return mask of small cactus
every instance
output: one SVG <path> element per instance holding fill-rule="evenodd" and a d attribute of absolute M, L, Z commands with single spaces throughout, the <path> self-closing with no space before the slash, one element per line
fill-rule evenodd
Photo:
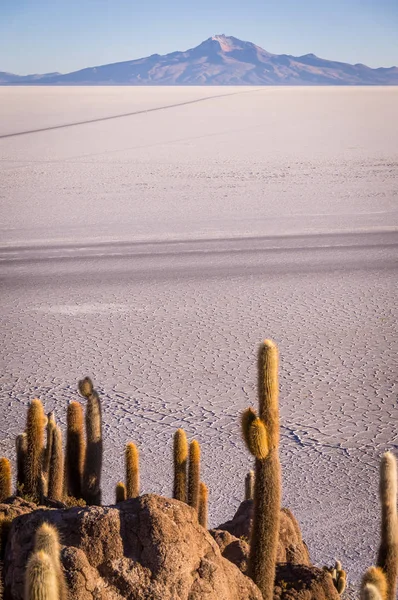
<path fill-rule="evenodd" d="M 79 389 L 82 395 L 87 398 L 86 415 L 85 419 L 86 425 L 86 448 L 82 486 L 82 492 L 83 498 L 88 505 L 101 505 L 101 481 L 103 450 L 101 404 L 97 392 L 93 389 L 91 380 L 87 377 L 79 383 Z"/>
<path fill-rule="evenodd" d="M 262 593 L 264 600 L 272 600 L 274 584 L 279 531 L 281 492 L 281 485 L 280 466 L 278 449 L 279 443 L 278 373 L 278 353 L 276 345 L 270 340 L 266 340 L 259 348 L 258 363 L 258 381 L 259 415 L 251 407 L 243 413 L 241 421 L 243 438 L 249 450 L 255 458 L 254 510 L 250 549 L 249 568 L 249 574 Z"/>
<path fill-rule="evenodd" d="M 397 506 L 397 462 L 395 456 L 390 452 L 386 452 L 382 458 L 380 468 L 380 477 L 379 492 L 382 512 L 381 533 L 381 540 L 378 553 L 377 566 L 382 568 L 386 576 L 388 589 L 387 596 L 387 600 L 396 600 L 396 595 L 398 568 L 398 529 Z"/>
<path fill-rule="evenodd" d="M 60 596 L 55 567 L 51 558 L 45 551 L 39 551 L 32 554 L 28 562 L 25 580 L 25 589 L 24 600 L 61 600 Z"/>
<path fill-rule="evenodd" d="M 245 500 L 253 500 L 254 496 L 255 474 L 253 470 L 250 470 L 247 474 L 245 478 Z"/>
<path fill-rule="evenodd" d="M 62 435 L 59 427 L 55 426 L 52 433 L 53 437 L 51 449 L 50 467 L 48 481 L 48 498 L 62 502 L 64 489 L 64 460 L 62 444 Z"/>
<path fill-rule="evenodd" d="M 126 491 L 126 487 L 124 483 L 119 481 L 116 485 L 115 491 L 116 499 L 116 504 L 125 501 L 127 498 Z"/>
<path fill-rule="evenodd" d="M 2 502 L 8 498 L 12 495 L 12 476 L 11 465 L 10 461 L 6 458 L 0 458 L 0 502 Z"/>
<path fill-rule="evenodd" d="M 173 498 L 185 502 L 187 501 L 187 470 L 188 444 L 186 435 L 183 429 L 179 429 L 175 432 L 173 450 L 174 474 Z"/>
<path fill-rule="evenodd" d="M 36 552 L 44 551 L 52 560 L 57 582 L 58 593 L 60 600 L 66 600 L 68 596 L 66 582 L 60 558 L 60 547 L 58 530 L 52 525 L 45 522 L 36 530 L 34 550 Z"/>
<path fill-rule="evenodd" d="M 16 447 L 17 469 L 17 483 L 16 481 L 17 495 L 25 486 L 26 459 L 27 451 L 27 433 L 21 433 L 16 438 Z"/>
<path fill-rule="evenodd" d="M 188 504 L 194 508 L 198 511 L 199 507 L 199 499 L 200 477 L 200 446 L 197 440 L 193 440 L 190 444 L 189 449 L 189 459 L 188 482 Z"/>
<path fill-rule="evenodd" d="M 200 481 L 199 497 L 199 501 L 198 520 L 200 525 L 206 529 L 207 529 L 208 515 L 208 489 L 205 483 L 201 482 Z"/>
<path fill-rule="evenodd" d="M 44 431 L 46 419 L 41 401 L 38 399 L 33 399 L 28 408 L 26 432 L 27 434 L 27 450 L 25 464 L 25 480 L 24 493 L 37 499 L 40 497 L 43 455 L 44 447 Z"/>
<path fill-rule="evenodd" d="M 380 600 L 387 600 L 388 586 L 386 576 L 383 570 L 379 567 L 371 566 L 373 567 L 368 568 L 363 577 L 361 587 L 362 592 L 369 585 L 375 588 L 380 597 Z"/>
<path fill-rule="evenodd" d="M 66 453 L 66 463 L 65 467 L 67 494 L 79 500 L 82 496 L 82 483 L 84 464 L 85 451 L 84 428 L 84 418 L 82 405 L 78 402 L 74 401 L 68 405 L 67 416 L 67 430 Z"/>
<path fill-rule="evenodd" d="M 135 498 L 139 496 L 139 487 L 140 483 L 139 478 L 139 453 L 137 448 L 134 443 L 131 442 L 126 445 L 125 452 L 125 459 L 126 481 L 126 491 L 127 499 Z"/>

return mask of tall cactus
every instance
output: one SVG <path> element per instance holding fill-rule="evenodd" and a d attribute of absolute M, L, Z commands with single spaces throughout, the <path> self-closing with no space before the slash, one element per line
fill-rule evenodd
<path fill-rule="evenodd" d="M 54 564 L 50 556 L 45 551 L 39 551 L 32 554 L 28 562 L 25 579 L 25 587 L 24 600 L 61 600 L 59 590 Z"/>
<path fill-rule="evenodd" d="M 380 468 L 380 475 L 379 492 L 382 512 L 381 531 L 381 541 L 378 552 L 377 565 L 382 568 L 386 576 L 388 589 L 387 600 L 396 600 L 396 595 L 398 568 L 398 529 L 397 506 L 397 462 L 395 456 L 390 452 L 386 452 L 382 458 Z"/>
<path fill-rule="evenodd" d="M 200 525 L 206 529 L 207 529 L 208 517 L 208 489 L 205 483 L 200 482 L 199 495 L 199 499 L 198 520 Z"/>
<path fill-rule="evenodd" d="M 260 347 L 258 357 L 258 382 L 259 416 L 251 409 L 246 410 L 242 416 L 242 430 L 244 439 L 249 450 L 255 457 L 255 471 L 254 509 L 249 562 L 249 573 L 253 580 L 262 592 L 264 600 L 272 600 L 273 596 L 277 550 L 279 534 L 281 491 L 281 476 L 278 447 L 279 443 L 278 373 L 278 352 L 276 344 L 270 340 L 265 340 Z"/>
<path fill-rule="evenodd" d="M 255 497 L 254 496 L 255 474 L 253 470 L 250 470 L 247 474 L 245 478 L 245 500 L 251 500 Z"/>
<path fill-rule="evenodd" d="M 32 496 L 37 499 L 40 497 L 42 472 L 42 465 L 44 446 L 44 431 L 46 419 L 41 401 L 38 399 L 33 399 L 28 408 L 26 429 L 27 439 L 27 450 L 25 464 L 25 480 L 24 493 Z"/>
<path fill-rule="evenodd" d="M 62 435 L 59 427 L 55 426 L 52 432 L 53 439 L 51 445 L 51 452 L 49 473 L 48 480 L 48 497 L 53 500 L 62 501 L 64 489 L 64 460 L 62 444 Z"/>
<path fill-rule="evenodd" d="M 193 440 L 190 444 L 189 449 L 189 459 L 188 482 L 188 504 L 197 510 L 198 512 L 199 506 L 200 472 L 200 446 L 197 440 Z"/>
<path fill-rule="evenodd" d="M 185 502 L 187 501 L 187 470 L 188 444 L 186 435 L 183 429 L 178 429 L 174 435 L 173 453 L 174 473 L 173 498 Z"/>
<path fill-rule="evenodd" d="M 66 582 L 63 569 L 60 558 L 60 547 L 58 530 L 52 525 L 45 522 L 36 530 L 35 539 L 34 551 L 37 552 L 43 551 L 50 557 L 53 563 L 56 577 L 58 592 L 60 600 L 66 600 L 68 595 Z"/>
<path fill-rule="evenodd" d="M 66 453 L 66 462 L 65 469 L 67 494 L 77 499 L 82 498 L 82 483 L 84 464 L 85 450 L 84 427 L 84 418 L 82 405 L 78 402 L 74 401 L 68 405 L 67 414 L 67 430 Z"/>
<path fill-rule="evenodd" d="M 8 498 L 12 495 L 12 476 L 11 463 L 8 459 L 3 457 L 4 458 L 0 458 L 0 502 L 2 502 Z"/>
<path fill-rule="evenodd" d="M 86 450 L 82 486 L 82 494 L 84 499 L 88 505 L 101 505 L 101 481 L 103 450 L 101 404 L 97 392 L 93 389 L 93 385 L 90 379 L 87 377 L 79 382 L 79 390 L 82 395 L 87 398 L 86 415 Z"/>
<path fill-rule="evenodd" d="M 140 483 L 139 470 L 139 453 L 137 448 L 134 443 L 131 442 L 126 445 L 125 452 L 125 460 L 126 482 L 126 495 L 127 499 L 135 498 L 139 496 L 139 487 Z"/>
<path fill-rule="evenodd" d="M 386 576 L 383 570 L 379 567 L 371 566 L 373 567 L 368 568 L 363 577 L 361 584 L 361 600 L 363 593 L 367 586 L 370 586 L 375 588 L 380 597 L 380 600 L 387 600 L 388 590 L 388 586 Z"/>
<path fill-rule="evenodd" d="M 16 436 L 16 452 L 17 472 L 16 481 L 17 495 L 24 489 L 25 485 L 26 462 L 27 448 L 27 435 L 25 432 Z"/>
<path fill-rule="evenodd" d="M 48 488 L 50 468 L 50 464 L 51 460 L 53 439 L 54 439 L 53 433 L 56 426 L 54 414 L 55 413 L 51 412 L 47 414 L 46 435 L 46 446 L 43 453 L 42 479 L 43 487 L 42 491 L 44 496 L 48 496 Z"/>

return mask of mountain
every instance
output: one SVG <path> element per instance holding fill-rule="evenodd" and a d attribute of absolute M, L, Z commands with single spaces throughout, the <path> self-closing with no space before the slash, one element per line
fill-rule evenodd
<path fill-rule="evenodd" d="M 0 85 L 32 84 L 37 85 L 194 85 L 384 85 L 398 85 L 398 67 L 372 69 L 362 64 L 355 65 L 322 59 L 312 54 L 296 57 L 284 54 L 280 55 L 272 54 L 250 42 L 246 42 L 230 36 L 216 35 L 203 42 L 198 46 L 183 52 L 174 52 L 163 56 L 156 54 L 141 59 L 82 69 L 68 74 L 53 73 L 42 75 L 17 76 L 7 73 L 0 72 Z"/>

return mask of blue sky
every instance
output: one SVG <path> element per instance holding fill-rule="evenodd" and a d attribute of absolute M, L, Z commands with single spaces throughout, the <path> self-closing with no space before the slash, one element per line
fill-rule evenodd
<path fill-rule="evenodd" d="M 162 54 L 195 46 L 212 35 L 223 33 L 253 42 L 271 52 L 300 55 L 312 52 L 324 58 L 354 63 L 361 62 L 373 67 L 398 65 L 398 0 L 201 0 L 147 0 L 140 2 L 130 0 L 0 0 L 0 70 L 22 74 L 58 71 L 67 72 L 81 68 L 137 58 L 156 53 Z"/>

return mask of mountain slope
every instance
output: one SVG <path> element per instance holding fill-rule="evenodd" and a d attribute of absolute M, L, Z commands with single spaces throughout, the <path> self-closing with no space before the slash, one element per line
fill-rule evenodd
<path fill-rule="evenodd" d="M 91 85 L 331 85 L 398 85 L 398 67 L 372 69 L 362 64 L 351 65 L 346 63 L 324 60 L 310 53 L 300 57 L 272 54 L 250 42 L 245 42 L 233 37 L 218 35 L 208 39 L 196 47 L 183 52 L 174 52 L 163 56 L 156 54 L 141 59 L 88 68 L 63 75 L 59 74 L 34 75 L 22 77 L 0 72 L 0 84 Z"/>

